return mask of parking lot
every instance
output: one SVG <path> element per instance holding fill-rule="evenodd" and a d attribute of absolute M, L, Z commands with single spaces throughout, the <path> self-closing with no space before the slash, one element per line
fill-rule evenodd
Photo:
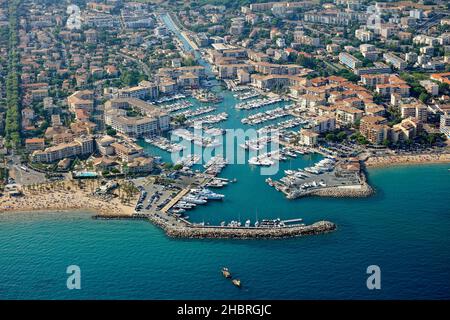
<path fill-rule="evenodd" d="M 165 186 L 160 184 L 152 183 L 142 184 L 137 184 L 137 186 L 140 191 L 140 197 L 136 206 L 136 212 L 146 214 L 149 213 L 154 213 L 162 209 L 181 189 L 181 188 L 174 186 Z"/>
<path fill-rule="evenodd" d="M 133 182 L 140 191 L 141 196 L 136 205 L 136 212 L 144 214 L 154 213 L 161 210 L 165 206 L 182 190 L 191 186 L 194 187 L 199 185 L 203 182 L 204 178 L 202 175 L 181 175 L 175 180 L 170 179 L 161 181 L 155 181 L 155 178 L 150 177 L 134 179 Z"/>
<path fill-rule="evenodd" d="M 25 167 L 23 169 L 22 167 L 17 165 L 13 165 L 10 170 L 10 177 L 14 179 L 15 183 L 23 185 L 27 185 L 38 184 L 46 182 L 47 180 L 44 173 L 41 173 Z"/>

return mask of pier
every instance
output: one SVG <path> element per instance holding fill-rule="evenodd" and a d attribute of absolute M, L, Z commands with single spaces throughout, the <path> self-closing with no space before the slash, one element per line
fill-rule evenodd
<path fill-rule="evenodd" d="M 144 214 L 134 214 L 132 215 L 96 215 L 92 216 L 92 219 L 97 220 L 146 220 L 148 219 L 148 215 Z"/>
<path fill-rule="evenodd" d="M 179 201 L 180 201 L 182 197 L 186 195 L 190 190 L 190 187 L 187 188 L 182 190 L 165 206 L 161 209 L 161 212 L 166 213 L 171 208 Z"/>
<path fill-rule="evenodd" d="M 327 221 L 321 221 L 308 225 L 297 225 L 281 227 L 274 227 L 270 228 L 264 227 L 244 227 L 212 226 L 201 226 L 179 222 L 177 223 L 171 217 L 156 215 L 152 215 L 148 217 L 150 221 L 164 230 L 168 236 L 176 238 L 200 238 L 231 239 L 278 239 L 311 235 L 315 235 L 328 233 L 333 231 L 337 228 L 334 223 Z"/>

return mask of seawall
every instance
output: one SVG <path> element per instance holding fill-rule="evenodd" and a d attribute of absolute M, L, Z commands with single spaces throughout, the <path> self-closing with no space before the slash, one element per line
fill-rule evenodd
<path fill-rule="evenodd" d="M 173 223 L 169 220 L 152 215 L 148 218 L 152 223 L 162 228 L 168 236 L 176 238 L 194 238 L 237 239 L 271 239 L 297 237 L 308 235 L 315 235 L 327 233 L 335 230 L 337 226 L 333 223 L 328 221 L 320 221 L 310 225 L 300 225 L 284 227 L 264 228 L 256 228 L 252 227 L 248 228 L 242 227 L 229 227 L 207 226 L 200 226 L 183 223 Z"/>
<path fill-rule="evenodd" d="M 355 198 L 359 198 L 371 196 L 374 192 L 373 188 L 367 183 L 364 183 L 360 185 L 336 187 L 324 188 L 312 191 L 308 195 L 314 196 L 329 197 L 334 197 L 339 198 L 344 197 Z"/>

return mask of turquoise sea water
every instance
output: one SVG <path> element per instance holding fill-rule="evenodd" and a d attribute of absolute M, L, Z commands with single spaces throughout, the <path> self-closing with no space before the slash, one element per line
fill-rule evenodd
<path fill-rule="evenodd" d="M 81 298 L 108 299 L 118 298 L 131 299 L 337 299 L 363 298 L 450 299 L 450 236 L 450 213 L 448 203 L 450 196 L 450 176 L 448 164 L 417 167 L 400 167 L 370 170 L 369 179 L 378 191 L 375 196 L 365 199 L 338 199 L 310 198 L 287 202 L 274 189 L 258 195 L 266 186 L 259 181 L 242 181 L 226 188 L 227 199 L 223 205 L 213 204 L 191 214 L 192 219 L 218 221 L 224 216 L 234 217 L 237 212 L 251 212 L 250 207 L 257 207 L 261 214 L 275 212 L 282 217 L 303 217 L 308 222 L 325 218 L 338 223 L 336 232 L 324 235 L 282 240 L 181 240 L 167 238 L 161 230 L 146 222 L 92 220 L 89 213 L 56 213 L 0 214 L 0 299 L 77 299 Z M 66 267 L 73 264 L 81 267 L 82 290 L 66 290 Z M 366 267 L 373 264 L 381 267 L 381 290 L 369 291 L 366 287 Z M 242 280 L 244 287 L 238 290 L 220 275 L 221 266 L 228 266 L 234 274 Z M 248 194 L 240 194 L 239 189 L 247 185 L 254 186 Z"/>

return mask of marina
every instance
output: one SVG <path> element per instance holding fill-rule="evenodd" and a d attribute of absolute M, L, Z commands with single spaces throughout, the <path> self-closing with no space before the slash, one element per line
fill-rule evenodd
<path fill-rule="evenodd" d="M 283 101 L 283 99 L 279 98 L 261 98 L 259 99 L 254 100 L 247 102 L 237 103 L 235 106 L 236 109 L 241 110 L 248 110 L 255 109 L 270 105 Z"/>
<path fill-rule="evenodd" d="M 219 311 L 194 301 L 232 301 L 224 308 L 235 318 L 242 316 L 276 316 L 277 310 L 264 300 L 448 300 L 450 296 L 450 263 L 449 166 L 449 83 L 447 49 L 450 8 L 446 1 L 392 2 L 315 1 L 304 3 L 249 1 L 162 1 L 78 3 L 82 20 L 81 29 L 69 24 L 74 16 L 61 1 L 5 1 L 0 10 L 2 66 L 1 70 L 0 147 L 0 300 L 193 300 L 178 307 L 178 317 L 214 317 Z M 369 275 L 379 265 L 382 271 L 382 290 L 377 290 L 380 278 Z M 370 13 L 381 14 L 381 26 L 368 23 Z"/>
<path fill-rule="evenodd" d="M 288 148 L 282 148 L 280 149 L 276 149 L 272 151 L 261 153 L 256 156 L 251 157 L 248 161 L 249 165 L 266 166 L 271 166 L 280 161 L 285 161 L 289 158 L 297 158 L 297 154 L 292 150 Z M 258 151 L 263 148 L 259 148 Z"/>
<path fill-rule="evenodd" d="M 282 130 L 289 129 L 302 125 L 309 123 L 307 122 L 309 121 L 298 118 L 294 118 L 275 124 L 268 125 L 258 129 L 259 134 L 260 133 L 265 133 L 276 130 L 280 131 Z"/>
<path fill-rule="evenodd" d="M 221 156 L 213 156 L 204 166 L 205 170 L 204 173 L 214 176 L 218 175 L 225 167 L 227 164 L 227 160 L 225 159 Z"/>
<path fill-rule="evenodd" d="M 227 180 L 229 179 L 219 178 L 216 177 L 205 184 L 206 187 L 211 188 L 222 188 L 228 185 L 229 181 Z"/>
<path fill-rule="evenodd" d="M 241 123 L 245 124 L 254 125 L 284 117 L 290 116 L 289 112 L 287 111 L 294 105 L 290 105 L 282 108 L 278 108 L 259 113 L 254 114 L 245 118 L 241 119 Z"/>
<path fill-rule="evenodd" d="M 258 91 L 254 90 L 245 90 L 244 92 L 240 92 L 233 95 L 236 98 L 240 100 L 246 100 L 256 98 L 260 96 L 261 95 Z"/>
<path fill-rule="evenodd" d="M 186 98 L 186 95 L 184 94 L 174 94 L 176 95 L 166 96 L 165 96 L 159 99 L 155 100 L 155 103 L 159 104 L 169 102 Z"/>
<path fill-rule="evenodd" d="M 198 126 L 202 127 L 201 126 L 205 124 L 214 124 L 227 120 L 228 116 L 227 112 L 223 112 L 221 113 L 212 115 L 208 115 L 190 120 L 188 121 L 188 125 L 191 127 Z"/>
<path fill-rule="evenodd" d="M 204 133 L 205 133 L 210 136 L 221 136 L 225 134 L 225 129 L 220 128 L 216 128 L 210 127 L 212 128 L 204 128 Z"/>
<path fill-rule="evenodd" d="M 206 107 L 201 107 L 197 109 L 193 110 L 188 110 L 181 112 L 175 114 L 175 116 L 185 116 L 186 118 L 190 118 L 206 114 L 212 112 L 216 110 L 216 108 L 211 106 L 204 106 Z"/>
<path fill-rule="evenodd" d="M 223 80 L 228 90 L 229 90 L 232 92 L 238 92 L 252 90 L 255 89 L 246 85 L 239 85 L 235 83 L 235 81 L 229 79 L 225 79 Z"/>
<path fill-rule="evenodd" d="M 198 90 L 194 90 L 192 95 L 199 101 L 202 102 L 214 102 L 216 103 L 221 101 L 222 99 L 221 97 L 217 95 L 210 91 L 204 89 L 200 89 Z"/>
<path fill-rule="evenodd" d="M 186 109 L 192 107 L 193 105 L 192 103 L 186 100 L 183 100 L 167 105 L 162 105 L 161 108 L 162 109 L 167 112 L 170 113 L 176 112 L 177 111 Z"/>
<path fill-rule="evenodd" d="M 264 135 L 264 136 L 249 140 L 247 140 L 244 144 L 240 144 L 240 147 L 245 149 L 247 150 L 258 151 L 263 149 L 270 143 L 278 143 L 278 137 L 276 136 L 271 137 L 273 136 Z"/>
<path fill-rule="evenodd" d="M 202 158 L 198 155 L 194 154 L 189 154 L 185 156 L 184 156 L 177 161 L 176 161 L 175 165 L 182 165 L 182 166 L 187 168 L 191 167 L 195 164 L 199 163 L 201 159 Z"/>
<path fill-rule="evenodd" d="M 201 146 L 207 148 L 212 148 L 217 147 L 221 145 L 220 141 L 214 138 L 208 137 L 204 137 L 206 136 L 196 134 L 186 130 L 178 130 L 173 130 L 172 134 L 181 138 L 185 140 L 193 143 L 196 145 Z"/>
<path fill-rule="evenodd" d="M 178 144 L 171 143 L 167 138 L 161 137 L 154 137 L 150 138 L 145 138 L 144 141 L 149 144 L 153 145 L 162 150 L 169 152 L 178 152 L 183 151 L 184 147 Z"/>

